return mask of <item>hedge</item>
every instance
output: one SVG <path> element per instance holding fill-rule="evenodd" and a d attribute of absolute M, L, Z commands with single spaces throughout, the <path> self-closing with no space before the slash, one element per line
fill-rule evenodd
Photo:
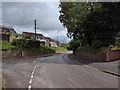
<path fill-rule="evenodd" d="M 13 45 L 18 47 L 21 48 L 35 48 L 40 47 L 40 41 L 32 39 L 14 39 L 12 43 Z"/>

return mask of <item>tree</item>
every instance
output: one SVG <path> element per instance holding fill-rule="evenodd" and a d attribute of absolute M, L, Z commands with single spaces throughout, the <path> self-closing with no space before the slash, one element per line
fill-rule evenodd
<path fill-rule="evenodd" d="M 106 46 L 110 46 L 108 45 L 113 44 L 113 46 L 115 42 L 115 38 L 118 32 L 120 32 L 120 13 L 118 12 L 120 9 L 120 2 L 118 3 L 107 2 L 101 3 L 90 2 L 88 3 L 84 2 L 76 3 L 68 2 L 70 3 L 61 2 L 60 7 L 61 8 L 60 12 L 60 16 L 59 18 L 64 27 L 66 27 L 68 31 L 68 37 L 73 38 L 73 40 L 78 39 L 83 43 L 83 46 L 90 45 L 88 46 L 92 46 L 94 42 L 94 41 L 98 41 L 102 43 L 100 47 Z"/>
<path fill-rule="evenodd" d="M 62 42 L 61 47 L 67 48 L 65 49 L 68 49 L 70 45 L 68 44 L 70 43 L 63 43 Z"/>
<path fill-rule="evenodd" d="M 72 48 L 74 54 L 76 50 L 80 45 L 80 40 L 74 39 L 76 40 L 72 40 L 70 43 L 70 47 Z"/>

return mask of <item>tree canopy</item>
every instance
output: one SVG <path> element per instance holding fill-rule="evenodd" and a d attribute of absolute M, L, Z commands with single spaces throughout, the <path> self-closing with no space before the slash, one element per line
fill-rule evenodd
<path fill-rule="evenodd" d="M 63 22 L 63 26 L 66 27 L 68 32 L 67 35 L 69 38 L 73 38 L 73 40 L 77 40 L 76 39 L 81 41 L 83 46 L 89 45 L 90 46 L 94 45 L 96 42 L 97 40 L 97 44 L 100 43 L 101 47 L 106 46 L 110 46 L 108 45 L 113 44 L 113 46 L 115 42 L 115 38 L 118 33 L 119 31 L 120 33 L 120 2 L 108 2 L 104 3 L 92 2 L 61 2 L 59 6 L 60 8 L 60 14 L 59 19 L 62 24 Z"/>

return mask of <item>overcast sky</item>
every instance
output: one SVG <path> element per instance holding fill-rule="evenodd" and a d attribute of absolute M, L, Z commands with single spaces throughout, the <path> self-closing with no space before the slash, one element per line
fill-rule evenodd
<path fill-rule="evenodd" d="M 12 26 L 17 32 L 18 33 L 22 33 L 23 31 L 30 32 L 34 32 L 34 21 L 36 18 L 37 22 L 37 26 L 39 29 L 38 28 L 37 33 L 40 33 L 44 35 L 44 36 L 48 36 L 54 39 L 57 39 L 57 35 L 58 36 L 58 40 L 62 42 L 68 42 L 70 41 L 69 37 L 68 39 L 66 35 L 67 31 L 66 28 L 63 27 L 59 20 L 59 7 L 58 9 L 59 3 L 57 2 L 33 2 L 35 3 L 31 2 L 3 2 L 2 5 L 2 23 L 3 25 Z"/>

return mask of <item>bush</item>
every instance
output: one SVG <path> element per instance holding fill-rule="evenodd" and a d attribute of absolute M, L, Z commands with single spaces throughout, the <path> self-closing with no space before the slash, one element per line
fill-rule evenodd
<path fill-rule="evenodd" d="M 40 41 L 39 41 L 32 39 L 14 39 L 12 43 L 13 45 L 18 47 L 21 48 L 36 48 L 40 46 Z"/>
<path fill-rule="evenodd" d="M 76 50 L 82 52 L 86 52 L 93 53 L 93 54 L 97 53 L 98 50 L 92 47 L 86 47 L 80 48 L 80 47 Z"/>
<path fill-rule="evenodd" d="M 97 49 L 98 48 L 102 47 L 102 42 L 98 40 L 94 40 L 92 44 L 93 47 Z"/>
<path fill-rule="evenodd" d="M 63 43 L 62 42 L 61 47 L 68 49 L 70 46 L 70 44 L 68 43 Z"/>
<path fill-rule="evenodd" d="M 80 40 L 72 40 L 70 43 L 70 45 L 73 50 L 76 49 L 80 46 Z"/>

